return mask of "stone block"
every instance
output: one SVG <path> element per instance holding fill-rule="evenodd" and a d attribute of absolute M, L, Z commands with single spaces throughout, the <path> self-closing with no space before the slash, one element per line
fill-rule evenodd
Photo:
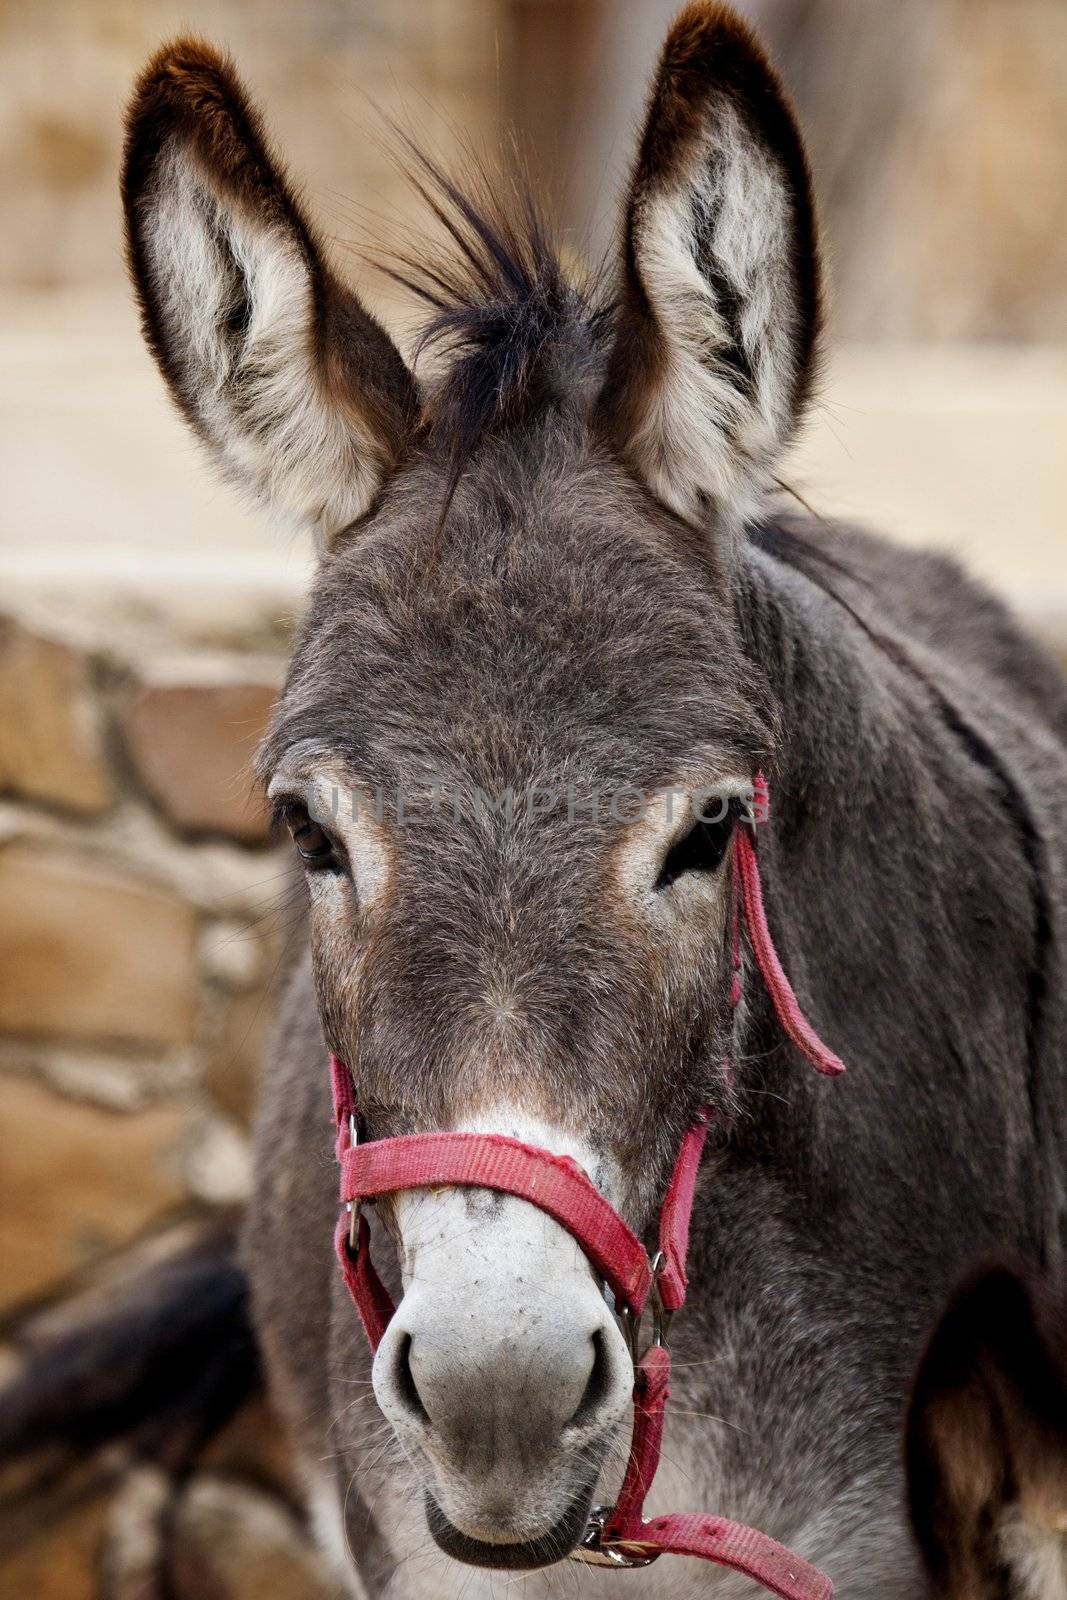
<path fill-rule="evenodd" d="M 136 1114 L 117 1113 L 64 1100 L 28 1080 L 0 1078 L 0 1308 L 7 1308 L 38 1295 L 65 1278 L 134 1239 L 187 1197 L 182 1172 L 184 1151 L 192 1132 L 192 1113 L 183 1107 L 159 1107 Z"/>
<path fill-rule="evenodd" d="M 243 993 L 255 988 L 263 973 L 266 952 L 264 940 L 249 922 L 232 919 L 220 919 L 205 928 L 200 941 L 200 968 L 204 977 L 220 988 L 234 994 Z"/>
<path fill-rule="evenodd" d="M 108 808 L 114 799 L 88 660 L 81 652 L 62 642 L 42 636 L 10 618 L 0 618 L 0 790 L 83 814 L 96 814 Z"/>
<path fill-rule="evenodd" d="M 177 896 L 43 842 L 15 842 L 0 851 L 0 1028 L 13 1033 L 42 1037 L 166 1046 L 186 1043 L 191 1037 L 195 1004 L 196 917 Z"/>
<path fill-rule="evenodd" d="M 275 1600 L 340 1600 L 339 1591 L 301 1525 L 283 1502 L 249 1485 L 200 1472 L 192 1478 L 173 1511 L 169 1531 L 168 1589 L 180 1600 L 259 1600 L 267 1593 Z"/>
<path fill-rule="evenodd" d="M 251 762 L 277 699 L 281 667 L 273 659 L 196 657 L 185 661 L 161 661 L 142 671 L 132 693 L 123 721 L 130 755 L 147 791 L 168 820 L 184 832 L 196 835 L 222 834 L 249 844 L 265 842 L 268 832 L 268 808 L 252 777 Z"/>
<path fill-rule="evenodd" d="M 203 1081 L 204 1087 L 219 1108 L 243 1126 L 250 1122 L 259 1075 L 268 1047 L 273 1008 L 273 996 L 268 992 L 255 991 L 237 997 L 226 1004 L 219 1031 L 208 1048 Z"/>
<path fill-rule="evenodd" d="M 208 1116 L 199 1120 L 195 1138 L 190 1140 L 183 1154 L 182 1170 L 186 1185 L 191 1195 L 212 1207 L 232 1208 L 250 1199 L 253 1192 L 253 1177 L 249 1141 L 241 1131 L 222 1118 Z"/>

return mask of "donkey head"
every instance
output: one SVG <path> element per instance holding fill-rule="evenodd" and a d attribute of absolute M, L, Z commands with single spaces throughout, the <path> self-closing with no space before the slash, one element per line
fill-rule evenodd
<path fill-rule="evenodd" d="M 913 1526 L 939 1600 L 1062 1600 L 1067 1594 L 1067 1304 L 1031 1287 L 1012 1268 L 996 1266 L 979 1273 L 957 1293 L 934 1334 L 917 1376 L 907 1424 L 908 1481 Z"/>
<path fill-rule="evenodd" d="M 723 7 L 695 4 L 679 17 L 665 45 L 626 202 L 621 285 L 610 301 L 566 277 L 532 208 L 510 217 L 476 204 L 423 162 L 423 180 L 456 245 L 454 259 L 424 264 L 415 285 L 436 311 L 427 335 L 445 351 L 432 382 L 418 383 L 380 327 L 332 274 L 229 64 L 195 41 L 167 47 L 145 70 L 131 108 L 124 185 L 131 262 L 148 338 L 179 405 L 230 476 L 317 530 L 323 560 L 261 770 L 305 868 L 312 953 L 324 1038 L 351 1067 L 371 1137 L 436 1129 L 498 1130 L 574 1157 L 638 1230 L 646 1226 L 693 1106 L 729 1097 L 731 834 L 753 774 L 773 749 L 774 704 L 745 649 L 741 528 L 798 416 L 811 380 L 819 310 L 812 210 L 805 159 L 778 81 L 746 28 Z M 563 1556 L 581 1532 L 597 1474 L 627 1405 L 633 1375 L 626 1344 L 584 1257 L 568 1234 L 526 1202 L 468 1191 L 402 1195 L 379 1210 L 400 1254 L 405 1294 L 373 1366 L 376 1395 L 423 1476 L 435 1538 L 467 1561 L 526 1567 Z M 339 1289 L 333 1347 L 357 1351 L 359 1328 Z"/>

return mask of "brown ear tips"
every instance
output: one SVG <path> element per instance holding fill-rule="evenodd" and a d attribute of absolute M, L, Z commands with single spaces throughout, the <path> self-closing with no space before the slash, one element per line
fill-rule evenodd
<path fill-rule="evenodd" d="M 692 0 L 676 16 L 667 33 L 663 52 L 664 57 L 683 65 L 707 49 L 730 42 L 745 46 L 762 58 L 764 52 L 752 27 L 731 5 L 717 3 L 713 0 Z"/>
<path fill-rule="evenodd" d="M 297 218 L 284 173 L 273 155 L 259 115 L 244 88 L 233 61 L 225 51 L 198 35 L 182 35 L 162 46 L 146 64 L 136 82 L 127 111 L 123 187 L 128 210 L 147 180 L 162 149 L 173 140 L 193 150 L 206 180 L 235 204 L 267 206 L 276 213 L 281 211 L 303 236 L 307 230 Z"/>
<path fill-rule="evenodd" d="M 800 143 L 783 85 L 754 30 L 731 6 L 697 0 L 678 13 L 666 36 L 653 83 L 635 174 L 639 185 L 668 177 L 704 124 L 712 98 L 723 93 L 747 109 L 748 116 L 776 132 L 784 126 L 792 130 L 792 142 Z"/>
<path fill-rule="evenodd" d="M 258 116 L 227 53 L 202 37 L 187 33 L 163 44 L 145 64 L 135 83 L 127 109 L 121 183 L 128 267 L 141 305 L 145 334 L 176 394 L 179 382 L 165 349 L 166 340 L 153 269 L 149 260 L 147 219 L 154 204 L 163 161 L 169 151 L 192 154 L 202 182 L 226 203 L 260 219 L 282 219 L 296 233 L 309 257 L 314 247 L 278 164 L 273 160 Z"/>
<path fill-rule="evenodd" d="M 180 35 L 161 46 L 146 63 L 136 80 L 126 119 L 132 121 L 141 109 L 164 102 L 174 105 L 208 104 L 240 91 L 234 65 L 227 53 L 200 35 Z"/>
<path fill-rule="evenodd" d="M 126 141 L 124 167 L 124 186 L 136 187 L 167 140 L 175 135 L 195 143 L 213 142 L 216 131 L 232 122 L 235 110 L 247 121 L 251 115 L 233 65 L 223 52 L 199 36 L 185 34 L 163 45 L 147 62 L 137 78 L 126 111 Z"/>
<path fill-rule="evenodd" d="M 697 0 L 679 13 L 668 31 L 661 56 L 660 84 L 670 83 L 680 92 L 695 94 L 706 92 L 724 77 L 732 76 L 743 63 L 768 75 L 778 82 L 758 36 L 746 21 L 731 6 Z"/>

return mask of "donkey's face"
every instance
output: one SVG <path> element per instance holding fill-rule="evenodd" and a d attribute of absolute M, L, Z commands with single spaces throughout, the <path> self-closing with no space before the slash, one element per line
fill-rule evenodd
<path fill-rule="evenodd" d="M 440 1128 L 502 1131 L 574 1157 L 637 1228 L 648 1222 L 681 1131 L 698 1101 L 721 1097 L 730 1026 L 729 856 L 731 832 L 770 744 L 772 719 L 742 644 L 736 546 L 741 521 L 796 417 L 809 383 L 817 316 L 811 210 L 803 155 L 776 81 L 742 25 L 716 7 L 693 7 L 675 24 L 660 67 L 628 200 L 622 296 L 609 309 L 567 284 L 538 227 L 488 220 L 454 194 L 463 263 L 432 267 L 422 281 L 452 358 L 423 393 L 382 331 L 331 275 L 228 66 L 200 45 L 178 44 L 149 65 L 132 109 L 125 186 L 132 263 L 150 339 L 178 402 L 229 472 L 317 528 L 324 558 L 262 769 L 306 870 L 312 949 L 325 1039 L 350 1064 L 371 1136 Z M 633 1374 L 625 1344 L 578 1245 L 541 1211 L 518 1199 L 453 1191 L 401 1195 L 383 1212 L 400 1254 L 405 1294 L 374 1364 L 375 1392 L 425 1478 L 432 1531 L 446 1550 L 465 1559 L 515 1567 L 559 1558 L 579 1537 L 603 1457 L 626 1408 Z"/>
<path fill-rule="evenodd" d="M 372 1135 L 442 1128 L 505 1132 L 577 1158 L 613 1202 L 637 1220 L 647 1214 L 696 1092 L 714 1095 L 729 1028 L 726 854 L 731 826 L 767 737 L 746 696 L 744 666 L 732 627 L 687 560 L 673 553 L 616 468 L 596 452 L 584 463 L 548 428 L 532 463 L 491 447 L 457 494 L 441 558 L 429 556 L 441 484 L 431 468 L 398 487 L 376 520 L 325 568 L 267 754 L 271 791 L 307 854 L 313 946 L 321 1011 L 331 1046 L 350 1064 Z M 405 1295 L 375 1362 L 375 1386 L 385 1411 L 428 1461 L 442 1535 L 458 1554 L 491 1541 L 498 1558 L 531 1560 L 530 1544 L 566 1518 L 567 1538 L 582 1522 L 598 1455 L 623 1413 L 633 1379 L 627 1351 L 585 1259 L 569 1235 L 527 1203 L 458 1191 L 398 1196 L 390 1218 L 405 1269 Z"/>

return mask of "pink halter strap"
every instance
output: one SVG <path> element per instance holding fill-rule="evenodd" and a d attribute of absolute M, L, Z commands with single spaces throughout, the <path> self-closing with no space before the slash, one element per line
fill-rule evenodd
<path fill-rule="evenodd" d="M 407 1188 L 481 1187 L 516 1196 L 538 1206 L 572 1234 L 609 1287 L 630 1334 L 635 1363 L 633 1435 L 625 1478 L 614 1508 L 597 1508 L 575 1557 L 597 1564 L 626 1568 L 646 1565 L 663 1553 L 686 1554 L 740 1571 L 783 1600 L 829 1600 L 833 1586 L 825 1575 L 764 1534 L 728 1519 L 696 1512 L 643 1519 L 643 1505 L 658 1467 L 670 1373 L 666 1331 L 670 1316 L 684 1305 L 689 1231 L 699 1166 L 712 1116 L 702 1107 L 682 1140 L 659 1215 L 659 1249 L 650 1262 L 640 1240 L 574 1161 L 502 1135 L 427 1133 L 360 1143 L 358 1113 L 350 1069 L 333 1055 L 331 1069 L 342 1207 L 334 1242 L 341 1270 L 373 1350 L 379 1346 L 395 1307 L 371 1260 L 369 1230 L 360 1204 Z M 843 1063 L 819 1038 L 804 1015 L 779 961 L 767 923 L 753 837 L 741 826 L 734 843 L 734 1005 L 740 1000 L 740 921 L 743 916 L 753 954 L 784 1033 L 819 1072 L 834 1076 L 845 1070 Z M 650 1298 L 655 1312 L 653 1341 L 640 1356 L 637 1341 L 641 1317 Z M 754 821 L 767 816 L 767 785 L 761 774 L 756 776 Z"/>

